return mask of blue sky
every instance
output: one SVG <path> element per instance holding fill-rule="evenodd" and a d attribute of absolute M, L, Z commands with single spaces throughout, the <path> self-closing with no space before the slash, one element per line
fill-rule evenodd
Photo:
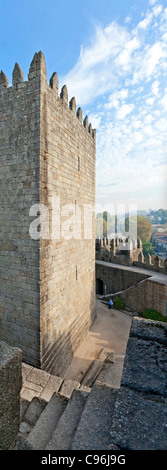
<path fill-rule="evenodd" d="M 150 209 L 167 208 L 167 0 L 83 0 L 50 0 L 46 1 L 40 0 L 11 0 L 1 3 L 0 32 L 0 68 L 7 74 L 10 84 L 15 61 L 19 63 L 26 81 L 30 63 L 35 52 L 42 49 L 46 61 L 48 80 L 54 71 L 58 72 L 59 86 L 67 84 L 69 97 L 76 96 L 77 105 L 82 107 L 84 117 L 87 113 L 90 121 L 97 131 L 96 180 L 96 202 L 100 206 L 125 204 L 127 209 L 130 204 L 137 204 L 138 209 Z"/>

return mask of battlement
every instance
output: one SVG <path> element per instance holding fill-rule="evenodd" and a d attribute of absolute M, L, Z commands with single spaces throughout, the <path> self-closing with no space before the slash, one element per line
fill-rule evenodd
<path fill-rule="evenodd" d="M 100 260 L 122 265 L 130 266 L 134 266 L 142 268 L 153 271 L 161 272 L 162 273 L 167 274 L 167 259 L 165 260 L 161 259 L 159 256 L 155 256 L 153 262 L 150 254 L 148 254 L 144 257 L 142 250 L 142 243 L 140 239 L 134 240 L 130 240 L 127 238 L 124 240 L 117 238 L 110 240 L 105 238 L 101 239 L 100 238 L 95 240 L 96 252 L 96 260 Z"/>
<path fill-rule="evenodd" d="M 72 110 L 71 117 L 77 118 L 80 123 L 90 137 L 95 141 L 96 139 L 96 130 L 92 129 L 92 125 L 88 121 L 88 115 L 83 120 L 83 116 L 81 107 L 76 108 L 76 101 L 74 96 L 68 102 L 68 90 L 66 85 L 64 84 L 59 94 L 59 88 L 57 72 L 54 72 L 51 77 L 48 85 L 47 80 L 47 73 L 45 59 L 42 51 L 37 52 L 36 52 L 30 65 L 28 76 L 28 81 L 24 81 L 24 76 L 22 71 L 18 63 L 16 62 L 13 70 L 12 77 L 12 86 L 9 87 L 9 80 L 5 74 L 1 69 L 0 78 L 0 96 L 6 93 L 11 93 L 12 90 L 18 90 L 23 87 L 29 84 L 34 86 L 34 83 L 47 86 L 58 99 L 60 99 L 66 109 L 69 109 L 70 113 Z"/>

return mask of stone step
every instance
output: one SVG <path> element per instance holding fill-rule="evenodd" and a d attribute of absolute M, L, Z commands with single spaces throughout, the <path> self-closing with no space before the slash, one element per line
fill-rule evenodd
<path fill-rule="evenodd" d="M 64 412 L 60 418 L 55 430 L 52 435 L 51 439 L 48 443 L 45 448 L 47 450 L 67 450 L 71 449 L 72 442 L 74 438 L 80 418 L 84 408 L 87 399 L 88 393 L 78 390 L 74 390 L 69 400 Z"/>
<path fill-rule="evenodd" d="M 115 355 L 113 354 L 111 358 L 107 359 L 104 363 L 95 383 L 99 383 L 108 385 L 113 388 L 116 389 L 120 388 L 122 373 L 124 362 L 124 355 Z"/>
<path fill-rule="evenodd" d="M 72 450 L 107 450 L 110 442 L 110 432 L 112 423 L 112 419 L 114 412 L 115 404 L 118 392 L 118 389 L 113 389 L 105 385 L 94 385 L 89 395 L 82 414 L 74 439 L 72 445 Z"/>
<path fill-rule="evenodd" d="M 39 418 L 41 414 L 45 408 L 47 404 L 47 402 L 43 400 L 36 397 L 34 397 L 30 403 L 26 411 L 22 420 L 23 422 L 23 420 L 27 423 L 32 427 L 33 427 Z"/>
<path fill-rule="evenodd" d="M 80 385 L 80 383 L 76 381 L 73 381 L 69 379 L 64 379 L 59 389 L 59 393 L 66 397 L 66 398 L 70 398 L 70 397 L 75 389 L 79 389 Z"/>
<path fill-rule="evenodd" d="M 23 418 L 26 411 L 29 405 L 29 401 L 25 399 L 22 399 L 21 397 L 20 402 L 20 424 L 23 420 Z"/>
<path fill-rule="evenodd" d="M 99 359 L 95 359 L 91 364 L 89 368 L 85 374 L 80 384 L 88 387 L 92 387 L 96 379 L 100 373 L 101 370 L 103 366 L 103 362 Z"/>
<path fill-rule="evenodd" d="M 57 424 L 67 405 L 68 400 L 64 397 L 54 393 L 52 397 L 41 414 L 35 425 L 31 431 L 28 436 L 27 441 L 30 446 L 36 450 L 43 450 L 51 438 L 53 432 Z"/>

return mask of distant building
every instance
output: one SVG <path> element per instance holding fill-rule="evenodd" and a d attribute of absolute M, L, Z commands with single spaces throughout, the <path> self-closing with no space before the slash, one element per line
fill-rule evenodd
<path fill-rule="evenodd" d="M 161 257 L 162 259 L 166 259 L 167 255 L 167 231 L 164 231 L 162 232 L 157 231 L 153 233 L 151 238 L 152 244 L 157 255 Z"/>

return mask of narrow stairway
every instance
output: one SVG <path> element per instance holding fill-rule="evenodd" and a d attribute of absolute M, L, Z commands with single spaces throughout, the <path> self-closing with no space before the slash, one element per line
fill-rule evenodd
<path fill-rule="evenodd" d="M 48 403 L 40 398 L 34 397 L 30 403 L 25 400 L 21 400 L 21 410 L 20 414 L 21 418 L 20 430 L 17 441 L 16 450 L 68 450 L 107 449 L 110 442 L 110 432 L 113 414 L 118 390 L 115 390 L 105 385 L 95 384 L 92 388 L 90 392 L 79 389 L 73 391 L 69 399 L 58 392 L 54 393 Z"/>

